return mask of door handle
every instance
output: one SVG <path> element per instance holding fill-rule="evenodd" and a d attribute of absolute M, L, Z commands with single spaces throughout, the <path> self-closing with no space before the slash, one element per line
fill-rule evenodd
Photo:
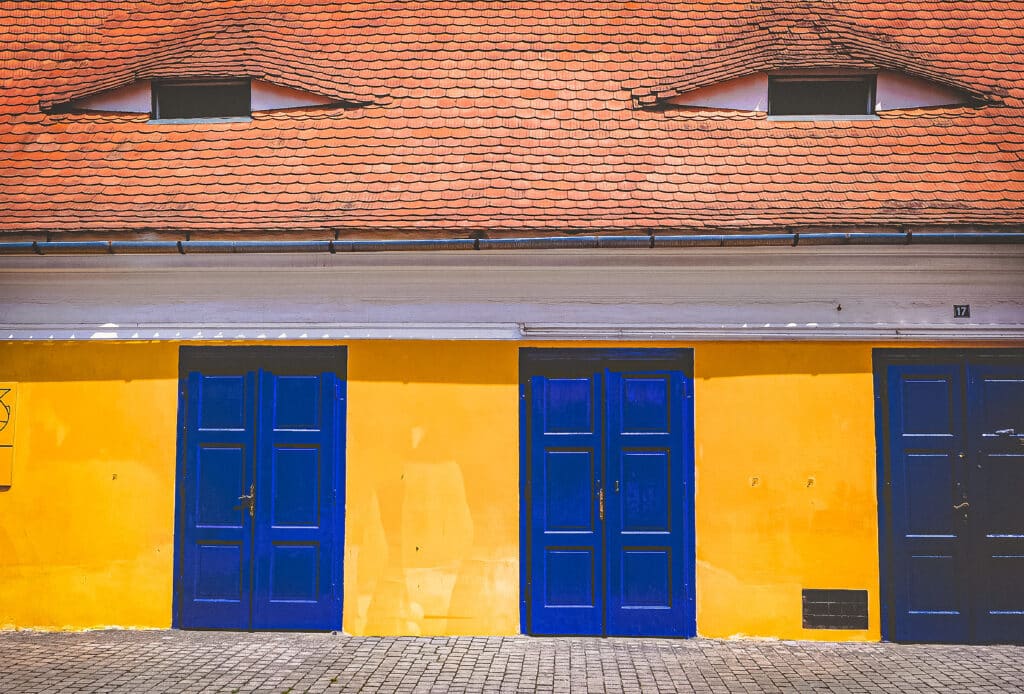
<path fill-rule="evenodd" d="M 247 508 L 251 518 L 254 517 L 255 499 L 255 495 L 254 484 L 250 484 L 249 494 L 240 496 L 238 498 L 240 505 L 233 507 L 233 510 L 241 510 Z"/>
<path fill-rule="evenodd" d="M 1024 446 L 1024 434 L 1019 433 L 1013 428 L 1008 428 L 994 431 L 995 436 L 999 438 L 1003 438 L 1016 439 L 1021 446 Z"/>
<path fill-rule="evenodd" d="M 957 511 L 964 510 L 968 509 L 970 505 L 968 501 L 963 501 L 963 502 L 953 505 L 952 509 Z"/>
<path fill-rule="evenodd" d="M 599 520 L 603 522 L 605 518 L 605 494 L 603 486 L 598 489 L 599 516 Z"/>

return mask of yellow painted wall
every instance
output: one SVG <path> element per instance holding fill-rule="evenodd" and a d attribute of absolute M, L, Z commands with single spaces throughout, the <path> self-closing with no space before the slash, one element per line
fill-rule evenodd
<path fill-rule="evenodd" d="M 813 639 L 877 639 L 879 635 L 877 536 L 871 350 L 868 344 L 702 343 L 695 346 L 697 591 L 698 633 L 707 636 L 747 635 Z M 519 512 L 518 344 L 487 342 L 366 342 L 349 343 L 344 627 L 352 634 L 513 634 L 519 632 Z M 0 627 L 83 628 L 106 625 L 164 627 L 170 624 L 172 595 L 177 345 L 96 343 L 15 344 L 0 344 L 0 381 L 19 383 L 13 487 L 0 491 Z M 868 631 L 837 632 L 801 629 L 801 588 L 867 588 L 871 613 Z"/>
<path fill-rule="evenodd" d="M 510 343 L 429 342 L 380 342 L 354 344 L 349 348 L 347 486 L 344 627 L 352 634 L 513 634 L 519 632 L 519 530 L 518 347 Z"/>
<path fill-rule="evenodd" d="M 698 633 L 712 637 L 743 635 L 800 639 L 859 640 L 880 638 L 876 470 L 871 347 L 845 344 L 723 343 L 696 346 L 695 364 L 697 593 Z M 869 590 L 869 631 L 804 630 L 801 626 L 802 588 L 847 588 Z"/>
<path fill-rule="evenodd" d="M 19 382 L 12 486 L 0 490 L 0 628 L 85 628 L 112 625 L 131 627 L 169 627 L 172 589 L 177 347 L 167 344 L 25 343 L 0 345 L 0 381 Z"/>

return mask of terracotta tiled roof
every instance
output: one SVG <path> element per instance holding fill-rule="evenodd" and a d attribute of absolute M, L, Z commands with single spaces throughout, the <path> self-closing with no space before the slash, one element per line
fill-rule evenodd
<path fill-rule="evenodd" d="M 205 2 L 3 2 L 0 10 L 0 230 L 13 233 L 159 231 L 283 231 L 328 236 L 465 236 L 469 234 L 746 230 L 780 227 L 930 225 L 1020 226 L 1024 210 L 1024 0 L 900 2 L 619 2 L 614 0 L 521 2 L 288 2 L 261 0 Z M 841 67 L 894 69 L 969 92 L 979 103 L 966 107 L 893 111 L 871 121 L 774 121 L 757 114 L 639 107 L 708 84 L 772 68 Z M 51 105 L 143 78 L 246 75 L 348 102 L 338 107 L 257 114 L 251 122 L 155 123 L 143 116 L 47 113 Z"/>

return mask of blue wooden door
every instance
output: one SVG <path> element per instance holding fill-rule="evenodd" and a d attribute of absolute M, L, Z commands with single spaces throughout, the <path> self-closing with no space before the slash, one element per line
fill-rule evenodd
<path fill-rule="evenodd" d="M 343 350 L 319 348 L 208 348 L 182 350 L 182 455 L 179 481 L 179 532 L 175 624 L 183 628 L 331 630 L 341 627 L 343 508 Z"/>
<path fill-rule="evenodd" d="M 1024 445 L 1024 364 L 967 355 L 939 361 L 887 365 L 889 522 L 891 526 L 890 575 L 894 641 L 971 643 L 1024 641 Z"/>
<path fill-rule="evenodd" d="M 527 498 L 533 498 L 529 508 L 531 585 L 529 602 L 531 633 L 595 635 L 603 633 L 604 625 L 603 549 L 604 527 L 598 494 L 602 483 L 602 411 L 604 384 L 603 373 L 589 364 L 556 364 L 545 373 L 529 376 L 530 410 L 530 468 Z"/>
<path fill-rule="evenodd" d="M 694 590 L 687 562 L 693 553 L 692 528 L 692 468 L 688 457 L 692 447 L 687 379 L 681 370 L 641 364 L 623 364 L 606 370 L 606 488 L 607 618 L 606 632 L 610 635 L 651 636 L 673 636 L 692 635 L 690 616 L 694 614 Z"/>
<path fill-rule="evenodd" d="M 892 572 L 896 641 L 968 642 L 970 638 L 967 521 L 962 505 L 966 500 L 965 478 L 967 471 L 962 369 L 955 363 L 924 365 L 892 365 L 887 368 L 890 419 L 891 513 L 893 532 Z"/>
<path fill-rule="evenodd" d="M 1024 361 L 1013 364 L 984 363 L 968 365 L 968 429 L 970 437 L 966 491 L 970 506 L 966 510 L 970 535 L 971 597 L 974 642 L 1024 642 Z"/>
<path fill-rule="evenodd" d="M 689 636 L 695 632 L 693 579 L 692 402 L 689 396 L 689 351 L 523 350 L 525 451 L 524 500 L 525 535 L 524 616 L 529 634 Z"/>
<path fill-rule="evenodd" d="M 249 629 L 250 623 L 251 566 L 253 549 L 250 518 L 238 498 L 247 493 L 253 483 L 253 466 L 255 443 L 256 373 L 240 370 L 234 373 L 213 370 L 209 373 L 187 371 L 187 405 L 183 414 L 186 422 L 184 476 L 179 478 L 185 493 L 183 509 L 184 543 L 178 556 L 176 597 L 179 626 L 198 628 Z"/>

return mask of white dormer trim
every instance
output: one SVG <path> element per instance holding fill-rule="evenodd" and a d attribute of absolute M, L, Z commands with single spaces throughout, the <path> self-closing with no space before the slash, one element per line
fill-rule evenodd
<path fill-rule="evenodd" d="M 968 96 L 954 89 L 890 71 L 878 72 L 876 84 L 876 111 L 882 111 L 911 108 L 924 108 L 961 105 L 969 102 Z"/>
<path fill-rule="evenodd" d="M 142 80 L 121 88 L 85 97 L 71 102 L 71 106 L 76 110 L 87 111 L 123 113 L 150 113 L 152 106 L 152 83 L 148 80 Z"/>
<path fill-rule="evenodd" d="M 338 101 L 327 97 L 258 80 L 251 80 L 251 108 L 252 112 L 268 111 L 317 106 L 326 106 Z"/>

